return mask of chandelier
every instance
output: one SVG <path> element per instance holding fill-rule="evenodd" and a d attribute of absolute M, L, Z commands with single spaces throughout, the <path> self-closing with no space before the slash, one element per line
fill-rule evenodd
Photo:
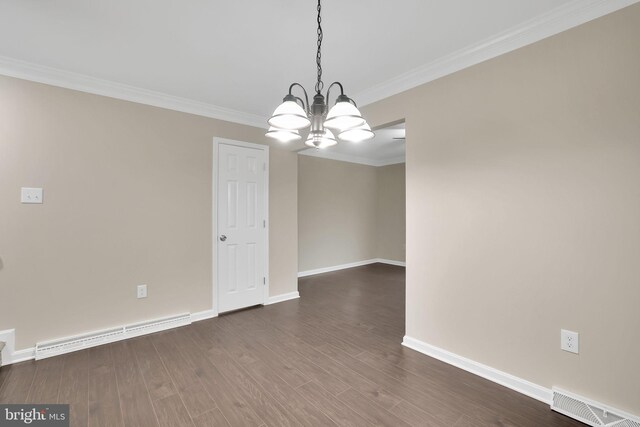
<path fill-rule="evenodd" d="M 268 121 L 270 127 L 265 136 L 284 142 L 291 142 L 303 139 L 299 131 L 311 127 L 305 143 L 309 147 L 321 149 L 335 145 L 338 141 L 359 142 L 371 139 L 375 136 L 370 127 L 360 113 L 355 102 L 345 94 L 341 82 L 333 82 L 327 90 L 326 99 L 322 92 L 324 85 L 322 80 L 321 49 L 323 37 L 323 31 L 321 25 L 321 1 L 318 0 L 317 11 L 317 54 L 316 58 L 317 68 L 317 81 L 315 87 L 316 93 L 313 97 L 313 103 L 309 104 L 309 98 L 304 87 L 298 83 L 291 84 L 288 93 Z M 340 91 L 332 108 L 328 108 L 331 90 L 337 86 Z M 294 88 L 300 88 L 305 98 L 293 95 Z"/>

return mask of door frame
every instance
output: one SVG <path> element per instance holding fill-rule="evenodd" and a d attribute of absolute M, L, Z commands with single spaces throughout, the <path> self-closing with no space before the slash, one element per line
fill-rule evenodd
<path fill-rule="evenodd" d="M 213 137 L 213 144 L 212 185 L 212 308 L 217 316 L 219 312 L 218 285 L 218 255 L 217 251 L 218 231 L 218 211 L 218 171 L 219 149 L 220 145 L 228 145 L 261 150 L 265 153 L 265 178 L 264 182 L 265 200 L 265 216 L 266 226 L 264 227 L 265 235 L 264 267 L 265 281 L 263 293 L 263 305 L 268 303 L 270 282 L 269 269 L 269 230 L 270 226 L 269 217 L 269 146 L 265 145 L 216 137 Z"/>

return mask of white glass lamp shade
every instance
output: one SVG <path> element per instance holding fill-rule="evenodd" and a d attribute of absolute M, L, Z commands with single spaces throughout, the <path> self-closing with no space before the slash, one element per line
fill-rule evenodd
<path fill-rule="evenodd" d="M 272 138 L 284 143 L 301 140 L 301 136 L 298 130 L 281 129 L 271 126 L 265 135 L 268 137 Z"/>
<path fill-rule="evenodd" d="M 293 130 L 299 130 L 308 127 L 311 123 L 304 110 L 299 104 L 293 101 L 285 101 L 277 107 L 272 116 L 267 122 L 272 126 L 280 129 Z"/>
<path fill-rule="evenodd" d="M 361 142 L 372 139 L 375 135 L 366 121 L 363 125 L 343 131 L 338 136 L 341 140 L 354 143 Z"/>
<path fill-rule="evenodd" d="M 307 146 L 320 149 L 329 147 L 337 144 L 337 141 L 331 131 L 327 129 L 325 129 L 324 133 L 319 135 L 310 133 L 305 143 Z"/>
<path fill-rule="evenodd" d="M 325 120 L 324 125 L 326 127 L 339 130 L 345 130 L 359 126 L 365 123 L 365 121 L 362 117 L 360 112 L 352 103 L 345 101 L 341 102 L 337 102 L 330 110 Z"/>

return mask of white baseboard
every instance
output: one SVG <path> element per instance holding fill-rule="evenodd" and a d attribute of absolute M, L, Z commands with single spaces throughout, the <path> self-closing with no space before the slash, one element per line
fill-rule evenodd
<path fill-rule="evenodd" d="M 26 349 L 14 351 L 11 356 L 7 364 L 13 364 L 35 359 L 35 347 L 31 347 Z"/>
<path fill-rule="evenodd" d="M 266 301 L 265 305 L 269 305 L 278 303 L 286 301 L 300 298 L 299 291 L 294 291 L 296 292 L 292 292 L 278 295 L 269 297 L 267 303 Z"/>
<path fill-rule="evenodd" d="M 335 271 L 351 268 L 372 264 L 378 261 L 375 259 L 370 259 L 368 260 L 360 261 L 338 265 L 299 272 L 298 275 L 299 278 L 319 274 Z"/>
<path fill-rule="evenodd" d="M 319 274 L 347 269 L 377 263 L 381 263 L 405 267 L 406 263 L 401 261 L 397 261 L 378 258 L 360 261 L 350 263 L 327 267 L 304 271 L 298 273 L 298 278 Z"/>
<path fill-rule="evenodd" d="M 551 404 L 553 396 L 552 390 L 548 388 L 535 384 L 523 379 L 482 364 L 408 336 L 405 336 L 402 344 L 407 347 L 434 358 L 489 380 L 547 404 Z"/>
<path fill-rule="evenodd" d="M 15 329 L 6 330 L 0 331 L 0 341 L 4 342 L 5 346 L 2 352 L 2 364 L 5 365 L 12 363 L 13 355 L 15 351 Z"/>
<path fill-rule="evenodd" d="M 406 267 L 406 262 L 402 261 L 391 260 L 387 259 L 378 258 L 377 260 L 376 258 L 376 262 L 386 264 L 397 266 Z"/>
<path fill-rule="evenodd" d="M 35 359 L 36 348 L 32 347 L 20 350 L 14 350 L 15 330 L 9 330 L 7 331 L 0 331 L 0 336 L 4 342 L 5 338 L 5 333 L 12 332 L 6 336 L 10 337 L 4 350 L 12 350 L 7 352 L 6 357 L 3 350 L 3 365 L 13 364 Z M 195 322 L 217 317 L 218 313 L 214 310 L 207 310 L 191 314 L 191 322 Z M 128 339 L 137 336 L 146 335 L 165 330 L 170 328 L 164 327 L 166 328 L 151 329 L 134 334 L 124 335 L 110 342 L 115 342 Z M 145 322 L 137 322 L 141 324 Z"/>
<path fill-rule="evenodd" d="M 198 312 L 191 314 L 192 322 L 196 322 L 213 318 L 218 316 L 218 314 L 216 310 L 211 309 L 209 310 Z"/>
<path fill-rule="evenodd" d="M 2 352 L 2 365 L 8 365 L 36 358 L 35 357 L 35 347 L 33 347 L 21 350 L 15 350 L 15 329 L 10 329 L 8 330 L 0 331 L 0 341 L 6 342 L 6 345 Z"/>

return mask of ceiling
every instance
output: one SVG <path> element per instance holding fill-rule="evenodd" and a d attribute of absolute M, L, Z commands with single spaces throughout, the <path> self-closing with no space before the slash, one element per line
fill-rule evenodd
<path fill-rule="evenodd" d="M 314 0 L 237 0 L 233 1 L 205 0 L 178 1 L 172 0 L 0 0 L 0 73 L 22 75 L 10 69 L 22 67 L 23 71 L 56 74 L 68 80 L 86 78 L 80 88 L 92 92 L 86 86 L 104 84 L 114 91 L 119 83 L 129 90 L 138 89 L 139 96 L 165 94 L 185 103 L 189 102 L 229 112 L 240 112 L 263 123 L 284 96 L 291 82 L 298 81 L 311 90 L 315 79 L 316 5 Z M 601 0 L 401 0 L 325 0 L 323 4 L 323 65 L 325 83 L 340 79 L 349 95 L 367 102 L 372 101 L 371 89 L 383 87 L 386 83 L 480 43 L 515 34 L 558 18 L 605 2 Z M 607 0 L 609 4 L 634 2 L 629 0 Z"/>
<path fill-rule="evenodd" d="M 340 143 L 332 147 L 325 149 L 306 148 L 299 151 L 299 154 L 332 159 L 375 166 L 382 166 L 405 162 L 405 122 L 387 127 L 375 130 L 375 136 L 373 139 L 359 143 Z"/>

